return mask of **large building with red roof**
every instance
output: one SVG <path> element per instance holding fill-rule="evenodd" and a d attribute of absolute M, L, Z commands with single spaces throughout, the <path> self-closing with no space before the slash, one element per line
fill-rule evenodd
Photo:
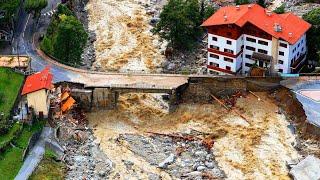
<path fill-rule="evenodd" d="M 50 101 L 49 95 L 50 91 L 53 87 L 52 80 L 53 80 L 53 76 L 50 72 L 50 68 L 46 67 L 45 69 L 40 72 L 31 75 L 27 77 L 21 93 L 24 97 L 26 97 L 28 107 L 32 107 L 37 115 L 45 117 L 47 116 L 49 111 Z"/>
<path fill-rule="evenodd" d="M 307 49 L 306 42 L 306 33 L 311 26 L 309 23 L 291 13 L 277 14 L 267 10 L 256 4 L 248 4 L 246 5 L 222 7 L 202 24 L 208 31 L 208 56 L 207 65 L 208 71 L 212 74 L 248 74 L 252 66 L 257 66 L 265 69 L 271 73 L 295 73 L 299 72 L 306 58 Z"/>

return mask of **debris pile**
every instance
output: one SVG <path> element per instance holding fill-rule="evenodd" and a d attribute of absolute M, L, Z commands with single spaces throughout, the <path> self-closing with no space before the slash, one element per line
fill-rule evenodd
<path fill-rule="evenodd" d="M 180 104 L 175 112 L 168 114 L 162 113 L 140 104 L 129 101 L 119 102 L 119 109 L 92 113 L 88 113 L 89 126 L 93 127 L 94 135 L 99 139 L 101 148 L 108 156 L 115 166 L 110 175 L 111 178 L 138 178 L 159 177 L 163 179 L 178 178 L 192 179 L 226 177 L 232 179 L 250 179 L 259 178 L 264 179 L 289 178 L 286 162 L 300 157 L 293 146 L 296 142 L 288 127 L 288 123 L 285 116 L 281 113 L 271 97 L 266 93 L 257 93 L 253 94 L 235 94 L 236 103 L 233 107 L 226 109 L 215 101 L 210 104 Z M 247 121 L 235 113 L 230 113 L 230 109 L 235 109 L 247 119 Z"/>
<path fill-rule="evenodd" d="M 95 138 L 91 129 L 87 128 L 88 121 L 85 112 L 79 107 L 71 96 L 71 91 L 69 87 L 64 87 L 60 86 L 55 89 L 53 100 L 51 104 L 52 112 L 53 112 L 50 124 L 58 128 L 57 132 L 57 136 L 60 142 L 66 150 L 63 158 L 61 159 L 67 164 L 67 172 L 66 179 L 102 179 L 107 177 L 112 168 L 112 163 L 104 153 L 99 149 L 99 142 Z"/>
<path fill-rule="evenodd" d="M 201 178 L 205 176 L 209 176 L 217 178 L 221 178 L 225 177 L 224 173 L 218 166 L 211 149 L 213 143 L 209 138 L 205 139 L 208 144 L 204 143 L 201 138 L 193 134 L 200 134 L 196 131 L 191 131 L 190 134 L 171 134 L 153 133 L 149 136 L 145 136 L 134 134 L 123 134 L 119 136 L 119 141 L 127 141 L 129 150 L 142 157 L 149 163 L 154 166 L 156 166 L 167 172 L 171 177 L 192 179 L 197 178 Z"/>

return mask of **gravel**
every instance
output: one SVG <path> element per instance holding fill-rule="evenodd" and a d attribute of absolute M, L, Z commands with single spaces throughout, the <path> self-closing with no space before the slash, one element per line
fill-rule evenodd
<path fill-rule="evenodd" d="M 130 150 L 143 158 L 149 163 L 159 167 L 175 178 L 191 178 L 202 179 L 204 173 L 209 174 L 217 178 L 221 178 L 225 177 L 224 173 L 218 166 L 215 160 L 211 150 L 209 151 L 204 147 L 200 141 L 179 141 L 175 140 L 170 137 L 158 135 L 147 137 L 149 136 L 145 136 L 133 134 L 124 134 L 119 137 L 128 142 Z"/>

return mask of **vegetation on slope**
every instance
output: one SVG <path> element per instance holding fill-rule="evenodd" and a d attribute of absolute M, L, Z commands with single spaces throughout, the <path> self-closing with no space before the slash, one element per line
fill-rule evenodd
<path fill-rule="evenodd" d="M 1 1 L 0 4 L 0 11 L 4 11 L 5 14 L 3 18 L 0 18 L 0 24 L 2 23 L 7 24 L 12 22 L 12 19 L 13 17 L 16 13 L 20 3 L 20 0 L 4 0 L 6 1 Z"/>
<path fill-rule="evenodd" d="M 8 120 L 10 113 L 11 109 L 12 109 L 21 87 L 24 79 L 24 76 L 17 73 L 7 68 L 1 68 L 0 66 L 0 134 L 1 134 L 5 133 L 8 128 L 9 124 L 8 125 Z"/>
<path fill-rule="evenodd" d="M 213 14 L 214 10 L 211 6 L 203 4 L 204 2 L 199 3 L 199 0 L 170 0 L 167 5 L 164 6 L 163 10 L 160 15 L 160 21 L 153 30 L 153 32 L 160 35 L 160 37 L 168 41 L 172 47 L 180 49 L 192 49 L 196 43 L 198 39 L 203 32 L 200 26 L 204 19 L 208 18 L 209 16 Z"/>
<path fill-rule="evenodd" d="M 48 149 L 46 149 L 44 157 L 37 168 L 32 175 L 31 174 L 30 180 L 53 180 L 51 179 L 59 180 L 63 180 L 65 176 L 66 170 L 66 168 L 64 164 L 55 160 L 56 159 L 56 155 L 52 150 Z"/>
<path fill-rule="evenodd" d="M 61 62 L 65 64 L 76 66 L 80 63 L 81 57 L 82 52 L 87 40 L 88 36 L 83 26 L 79 20 L 75 17 L 74 13 L 65 6 L 60 4 L 57 11 L 52 18 L 52 20 L 48 28 L 47 32 L 40 45 L 42 50 L 49 55 L 54 57 Z"/>
<path fill-rule="evenodd" d="M 316 8 L 307 13 L 303 15 L 303 19 L 310 23 L 312 25 L 311 29 L 307 32 L 307 41 L 308 53 L 308 57 L 306 57 L 310 60 L 317 61 L 319 65 L 320 59 L 320 16 L 320 8 Z"/>
<path fill-rule="evenodd" d="M 41 14 L 40 15 L 41 10 L 45 8 L 47 6 L 48 2 L 47 0 L 26 0 L 24 5 L 25 9 L 28 13 L 32 13 L 33 14 L 35 18 L 39 18 Z"/>
<path fill-rule="evenodd" d="M 12 180 L 16 176 L 20 169 L 23 163 L 22 157 L 23 155 L 24 150 L 27 148 L 28 142 L 33 133 L 40 131 L 46 122 L 47 121 L 38 121 L 38 122 L 33 125 L 34 126 L 29 126 L 25 125 L 22 129 L 22 133 L 21 131 L 17 132 L 17 128 L 21 128 L 22 124 L 16 123 L 13 127 L 9 132 L 8 135 L 3 136 L 7 138 L 1 138 L 0 141 L 6 141 L 7 139 L 11 139 L 11 145 L 6 146 L 6 149 L 1 151 L 0 156 L 0 179 L 3 180 Z"/>

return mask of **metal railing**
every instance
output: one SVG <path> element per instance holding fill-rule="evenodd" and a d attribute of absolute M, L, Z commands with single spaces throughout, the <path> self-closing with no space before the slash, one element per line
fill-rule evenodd
<path fill-rule="evenodd" d="M 146 89 L 163 90 L 173 90 L 174 88 L 169 86 L 165 86 L 152 84 L 153 85 L 147 84 L 111 84 L 109 85 L 108 86 L 108 87 L 113 88 L 121 88 L 138 89 Z"/>

